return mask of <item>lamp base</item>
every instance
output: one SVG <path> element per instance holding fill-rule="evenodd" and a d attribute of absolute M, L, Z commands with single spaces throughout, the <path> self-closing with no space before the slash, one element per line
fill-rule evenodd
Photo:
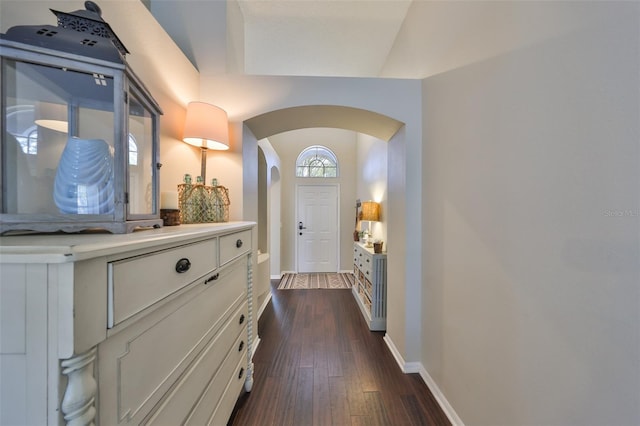
<path fill-rule="evenodd" d="M 201 172 L 202 181 L 206 186 L 206 172 L 207 152 L 207 147 L 202 145 L 201 150 Z"/>

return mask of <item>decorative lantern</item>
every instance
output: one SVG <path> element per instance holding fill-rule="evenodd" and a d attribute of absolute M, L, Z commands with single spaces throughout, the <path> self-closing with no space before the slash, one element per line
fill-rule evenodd
<path fill-rule="evenodd" d="M 162 226 L 159 209 L 159 117 L 162 113 L 158 104 L 127 64 L 125 57 L 128 51 L 102 18 L 100 9 L 94 2 L 86 1 L 84 10 L 67 13 L 52 10 L 58 20 L 57 25 L 14 26 L 0 36 L 0 93 L 2 100 L 0 115 L 2 149 L 0 153 L 1 166 L 0 233 L 11 231 L 74 232 L 97 228 L 116 233 L 130 232 L 137 228 Z"/>

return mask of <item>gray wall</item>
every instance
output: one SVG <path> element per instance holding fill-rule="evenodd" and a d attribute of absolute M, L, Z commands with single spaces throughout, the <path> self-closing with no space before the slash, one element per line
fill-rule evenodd
<path fill-rule="evenodd" d="M 597 18 L 553 38 L 429 78 L 423 81 L 424 242 L 423 329 L 422 362 L 465 424 L 636 425 L 640 420 L 640 359 L 639 148 L 639 94 L 640 82 L 639 3 L 576 3 L 574 16 L 600 8 Z"/>

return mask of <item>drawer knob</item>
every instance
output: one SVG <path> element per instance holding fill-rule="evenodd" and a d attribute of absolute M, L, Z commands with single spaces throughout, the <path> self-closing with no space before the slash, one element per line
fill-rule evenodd
<path fill-rule="evenodd" d="M 204 284 L 208 284 L 209 282 L 217 280 L 219 277 L 219 273 L 217 273 L 212 276 L 206 279 L 204 283 Z"/>
<path fill-rule="evenodd" d="M 241 368 L 238 375 L 238 379 L 241 379 L 243 376 L 244 372 L 244 368 Z"/>
<path fill-rule="evenodd" d="M 176 272 L 181 273 L 187 272 L 190 268 L 191 267 L 191 263 L 188 258 L 181 258 L 176 264 L 175 268 Z"/>
<path fill-rule="evenodd" d="M 245 320 L 245 318 L 244 314 L 241 314 L 241 315 L 239 319 L 239 324 L 243 324 Z"/>
<path fill-rule="evenodd" d="M 239 345 L 238 351 L 241 352 L 244 348 L 244 341 L 241 341 Z"/>
<path fill-rule="evenodd" d="M 238 248 L 242 247 L 243 243 L 244 242 L 240 239 L 239 238 L 236 242 L 236 247 Z"/>

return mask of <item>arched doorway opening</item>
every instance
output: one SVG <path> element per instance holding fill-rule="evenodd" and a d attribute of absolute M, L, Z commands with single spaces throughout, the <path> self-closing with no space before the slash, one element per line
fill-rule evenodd
<path fill-rule="evenodd" d="M 306 105 L 275 110 L 258 115 L 244 121 L 245 133 L 250 133 L 247 137 L 243 137 L 243 148 L 249 145 L 254 136 L 260 147 L 264 139 L 295 130 L 319 128 L 336 129 L 342 129 L 367 136 L 371 136 L 388 143 L 404 124 L 394 118 L 368 110 L 337 105 Z M 244 157 L 244 168 L 249 172 L 256 169 L 257 155 L 250 154 Z M 252 183 L 253 180 L 263 179 L 264 173 L 258 173 L 258 176 L 248 176 L 245 185 L 250 184 L 255 185 L 255 189 L 264 188 L 269 192 L 269 187 L 259 182 Z M 254 217 L 258 220 L 258 228 L 273 229 L 273 223 L 262 221 L 263 214 L 258 214 Z M 350 220 L 344 221 L 350 235 L 353 231 L 351 213 Z M 350 204 L 356 200 L 354 196 L 344 207 L 351 211 Z M 246 200 L 244 206 L 249 208 L 253 200 Z M 275 249 L 270 242 L 262 245 L 270 247 L 271 252 Z M 273 272 L 284 272 L 276 268 L 272 268 Z M 251 215 L 245 215 L 245 218 L 252 219 Z M 252 190 L 245 193 L 251 194 Z M 344 270 L 348 265 L 343 265 Z"/>

